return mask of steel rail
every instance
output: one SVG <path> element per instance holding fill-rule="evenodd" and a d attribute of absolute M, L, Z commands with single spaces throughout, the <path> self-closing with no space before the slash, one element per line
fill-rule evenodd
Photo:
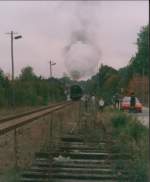
<path fill-rule="evenodd" d="M 49 114 L 55 111 L 62 109 L 67 106 L 72 104 L 72 102 L 64 102 L 66 103 L 58 104 L 49 108 L 46 108 L 41 110 L 37 112 L 33 112 L 27 115 L 27 114 L 22 116 L 21 118 L 20 115 L 17 119 L 16 117 L 13 119 L 8 121 L 12 121 L 10 122 L 4 122 L 0 124 L 0 136 L 5 134 L 12 130 L 16 129 L 22 126 L 32 122 L 33 121 Z"/>
<path fill-rule="evenodd" d="M 10 121 L 17 118 L 25 116 L 31 114 L 42 111 L 43 110 L 54 107 L 55 106 L 65 103 L 67 102 L 60 102 L 62 103 L 57 103 L 49 105 L 50 106 L 40 107 L 40 108 L 29 111 L 14 115 L 6 117 L 0 119 L 0 124 L 6 122 Z"/>

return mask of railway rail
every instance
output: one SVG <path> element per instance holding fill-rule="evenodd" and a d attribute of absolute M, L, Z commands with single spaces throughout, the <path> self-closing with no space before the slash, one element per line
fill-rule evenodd
<path fill-rule="evenodd" d="M 51 106 L 44 107 L 31 111 L 16 115 L 0 119 L 0 135 L 2 135 L 12 130 L 22 126 L 39 118 L 47 115 L 52 112 L 56 111 L 63 108 L 64 107 L 69 105 L 73 103 L 71 101 L 69 102 L 63 102 L 55 104 L 49 105 Z"/>
<path fill-rule="evenodd" d="M 37 109 L 35 109 L 18 114 L 14 115 L 13 115 L 6 117 L 2 117 L 0 120 L 0 124 L 4 122 L 7 122 L 14 119 L 24 116 L 38 112 L 46 109 L 51 108 L 58 105 L 66 103 L 67 102 L 60 102 L 62 103 L 57 103 L 42 107 L 41 107 Z"/>
<path fill-rule="evenodd" d="M 48 146 L 49 146 L 46 150 L 35 153 L 35 156 L 32 164 L 30 168 L 23 171 L 18 182 L 45 182 L 49 181 L 56 182 L 84 182 L 82 181 L 91 182 L 118 182 L 121 180 L 127 182 L 128 180 L 128 174 L 122 169 L 117 169 L 117 173 L 112 167 L 112 163 L 119 158 L 124 162 L 129 156 L 122 156 L 118 153 L 112 153 L 107 147 L 110 143 L 107 136 L 106 131 L 103 139 L 99 139 L 94 142 L 95 143 L 85 140 L 84 132 L 79 133 L 80 129 L 84 130 L 84 128 L 76 128 L 68 132 L 70 133 L 62 133 L 59 137 L 59 142 L 55 147 L 53 135 L 48 142 Z M 0 121 L 0 136 L 12 130 L 16 131 L 17 128 L 22 126 L 33 121 L 63 108 L 74 103 L 72 102 L 65 102 L 56 104 L 18 115 L 6 118 Z M 14 132 L 14 142 L 15 158 L 16 162 L 15 166 L 19 165 L 18 164 L 17 157 L 18 152 L 17 149 L 16 135 Z M 103 130 L 105 131 L 105 127 Z"/>

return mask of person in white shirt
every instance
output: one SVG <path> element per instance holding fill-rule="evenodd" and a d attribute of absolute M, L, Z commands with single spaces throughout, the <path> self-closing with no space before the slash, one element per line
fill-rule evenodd
<path fill-rule="evenodd" d="M 91 99 L 94 104 L 96 99 L 95 97 L 96 96 L 92 95 Z"/>
<path fill-rule="evenodd" d="M 91 97 L 91 110 L 92 112 L 96 112 L 97 108 L 96 98 L 93 94 Z"/>
<path fill-rule="evenodd" d="M 67 96 L 67 101 L 70 101 L 71 100 L 70 95 L 69 93 Z"/>
<path fill-rule="evenodd" d="M 99 109 L 102 113 L 103 112 L 104 104 L 105 104 L 103 99 L 101 97 L 98 104 L 99 104 Z"/>

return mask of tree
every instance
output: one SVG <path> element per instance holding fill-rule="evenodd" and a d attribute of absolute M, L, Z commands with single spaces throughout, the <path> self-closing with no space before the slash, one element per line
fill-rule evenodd
<path fill-rule="evenodd" d="M 99 70 L 99 82 L 101 83 L 99 83 L 101 87 L 110 76 L 116 74 L 114 75 L 118 74 L 117 70 L 116 70 L 113 68 L 109 66 L 105 65 L 101 65 L 100 69 Z"/>
<path fill-rule="evenodd" d="M 33 71 L 33 68 L 29 66 L 24 68 L 21 70 L 21 75 L 19 77 L 20 80 L 25 81 L 32 81 L 37 79 L 37 77 Z"/>
<path fill-rule="evenodd" d="M 136 42 L 137 46 L 137 52 L 135 56 L 130 60 L 130 67 L 133 69 L 134 73 L 143 74 L 141 75 L 145 74 L 143 75 L 149 75 L 149 53 L 148 55 L 149 44 L 148 39 L 149 41 L 149 25 L 142 27 L 139 33 L 138 32 L 137 44 Z"/>
<path fill-rule="evenodd" d="M 0 87 L 3 87 L 5 83 L 5 77 L 4 73 L 2 69 L 0 69 Z"/>

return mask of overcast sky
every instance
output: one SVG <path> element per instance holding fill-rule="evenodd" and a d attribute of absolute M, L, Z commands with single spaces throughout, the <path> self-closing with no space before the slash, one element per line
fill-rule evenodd
<path fill-rule="evenodd" d="M 64 72 L 69 73 L 78 69 L 85 74 L 79 74 L 84 78 L 88 77 L 96 72 L 98 64 L 102 63 L 113 67 L 117 69 L 126 65 L 127 65 L 130 59 L 136 52 L 136 47 L 135 43 L 137 38 L 137 34 L 142 26 L 148 24 L 148 1 L 88 1 L 90 2 L 74 1 L 69 2 L 67 1 L 23 1 L 19 2 L 7 1 L 0 1 L 0 68 L 2 68 L 5 73 L 11 73 L 10 41 L 10 35 L 4 34 L 12 30 L 22 35 L 23 39 L 14 40 L 14 49 L 15 75 L 17 76 L 22 68 L 28 65 L 32 66 L 36 74 L 41 75 L 45 77 L 49 77 L 49 65 L 48 63 L 50 59 L 57 63 L 53 68 L 53 75 L 56 77 L 60 77 Z M 76 37 L 79 33 L 83 35 Z M 82 37 L 86 34 L 84 38 Z"/>

